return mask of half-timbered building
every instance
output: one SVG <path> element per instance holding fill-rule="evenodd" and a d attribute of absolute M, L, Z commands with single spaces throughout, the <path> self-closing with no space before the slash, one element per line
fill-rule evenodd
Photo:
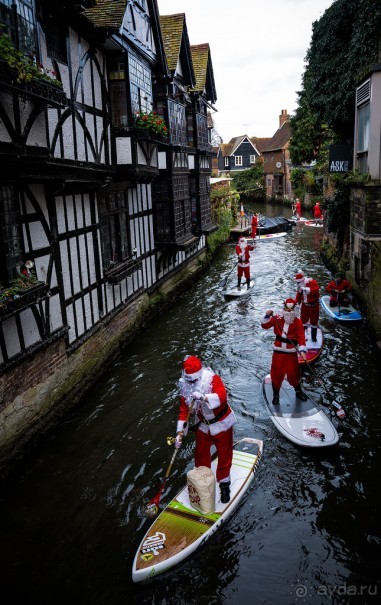
<path fill-rule="evenodd" d="M 206 121 L 206 106 L 216 98 L 209 49 L 201 69 L 205 71 L 202 87 L 195 75 L 184 15 L 179 21 L 179 39 L 163 39 L 156 0 L 93 0 L 52 2 L 48 0 L 0 0 L 0 154 L 2 166 L 0 189 L 0 447 L 22 436 L 53 410 L 56 401 L 75 399 L 109 358 L 117 353 L 124 335 L 143 308 L 149 294 L 205 251 L 206 234 L 212 229 L 208 183 L 211 152 Z"/>

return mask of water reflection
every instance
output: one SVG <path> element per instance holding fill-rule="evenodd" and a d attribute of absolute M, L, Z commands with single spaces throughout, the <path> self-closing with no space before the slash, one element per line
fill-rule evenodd
<path fill-rule="evenodd" d="M 362 323 L 350 327 L 336 323 L 321 312 L 320 321 L 326 344 L 313 369 L 326 387 L 311 372 L 303 371 L 304 388 L 318 401 L 326 401 L 326 388 L 345 409 L 348 417 L 341 423 L 330 406 L 326 408 L 341 435 L 339 445 L 316 453 L 297 448 L 278 433 L 268 416 L 261 394 L 262 379 L 271 365 L 272 337 L 258 325 L 266 308 L 279 308 L 283 300 L 294 293 L 293 276 L 300 269 L 324 286 L 331 276 L 319 257 L 321 230 L 298 225 L 286 237 L 259 242 L 252 254 L 252 276 L 256 285 L 246 299 L 226 302 L 218 285 L 235 263 L 234 246 L 226 245 L 220 251 L 208 273 L 173 305 L 170 310 L 145 329 L 100 384 L 3 486 L 0 505 L 1 561 L 4 588 L 12 589 L 12 595 L 32 603 L 146 604 L 254 603 L 298 604 L 305 600 L 314 605 L 352 601 L 343 593 L 345 584 L 379 586 L 380 532 L 376 491 L 380 450 L 380 408 L 375 397 L 381 386 L 379 360 Z M 264 455 L 249 493 L 230 520 L 191 558 L 145 585 L 131 584 L 132 559 L 148 523 L 143 507 L 158 491 L 172 454 L 165 439 L 175 432 L 178 402 L 177 387 L 183 356 L 188 353 L 198 354 L 222 376 L 238 419 L 235 429 L 236 439 L 250 435 L 264 440 Z M 179 453 L 161 498 L 164 504 L 183 485 L 185 472 L 193 466 L 194 444 L 190 436 Z M 284 208 L 268 207 L 267 214 L 286 214 Z"/>

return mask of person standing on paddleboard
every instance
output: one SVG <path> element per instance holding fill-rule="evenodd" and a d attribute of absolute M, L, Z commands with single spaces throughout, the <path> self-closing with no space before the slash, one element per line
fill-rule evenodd
<path fill-rule="evenodd" d="M 295 205 L 295 211 L 297 219 L 300 219 L 302 214 L 302 208 L 301 203 L 299 198 L 296 198 Z"/>
<path fill-rule="evenodd" d="M 241 285 L 242 276 L 245 275 L 248 290 L 250 287 L 250 251 L 254 250 L 254 247 L 248 244 L 246 237 L 241 236 L 238 241 L 238 244 L 235 249 L 238 257 L 238 279 L 237 288 L 240 289 Z"/>
<path fill-rule="evenodd" d="M 340 304 L 340 306 L 349 306 L 350 302 L 347 293 L 352 292 L 352 284 L 348 280 L 344 278 L 344 272 L 338 272 L 335 279 L 329 282 L 326 287 L 326 291 L 330 296 L 329 303 L 330 307 L 334 307 Z"/>
<path fill-rule="evenodd" d="M 221 378 L 210 368 L 204 366 L 197 356 L 186 356 L 183 362 L 183 372 L 179 381 L 180 395 L 180 406 L 177 427 L 177 434 L 174 447 L 180 448 L 183 436 L 188 428 L 184 427 L 188 414 L 189 407 L 194 399 L 195 414 L 198 421 L 195 426 L 196 432 L 195 467 L 203 466 L 211 468 L 211 445 L 216 446 L 218 461 L 216 472 L 216 478 L 219 483 L 222 504 L 230 501 L 230 472 L 233 456 L 233 427 L 237 418 L 227 402 L 227 394 L 225 386 Z"/>
<path fill-rule="evenodd" d="M 285 299 L 283 311 L 275 316 L 273 310 L 267 310 L 261 322 L 261 327 L 265 329 L 273 328 L 275 335 L 271 368 L 270 373 L 273 390 L 273 396 L 272 405 L 279 405 L 279 392 L 284 378 L 287 377 L 288 382 L 295 388 L 297 398 L 303 401 L 307 401 L 307 397 L 301 388 L 301 382 L 300 367 L 298 359 L 298 350 L 306 362 L 306 345 L 304 328 L 301 320 L 296 315 L 295 309 L 296 301 L 291 298 Z"/>
<path fill-rule="evenodd" d="M 301 305 L 301 312 L 300 317 L 305 329 L 306 329 L 310 323 L 311 328 L 311 338 L 312 342 L 317 342 L 317 331 L 319 319 L 320 303 L 320 287 L 317 281 L 309 277 L 305 277 L 303 273 L 300 272 L 295 275 L 294 279 L 297 284 L 297 292 L 295 298 L 296 304 Z"/>
<path fill-rule="evenodd" d="M 319 201 L 317 201 L 315 205 L 313 207 L 313 213 L 315 221 L 316 224 L 323 219 L 323 214 L 320 205 Z"/>
<path fill-rule="evenodd" d="M 254 240 L 256 236 L 256 233 L 258 225 L 258 215 L 255 213 L 253 213 L 251 221 L 251 236 L 253 239 Z"/>

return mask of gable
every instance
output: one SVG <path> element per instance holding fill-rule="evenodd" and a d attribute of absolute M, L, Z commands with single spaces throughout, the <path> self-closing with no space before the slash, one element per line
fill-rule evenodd
<path fill-rule="evenodd" d="M 217 101 L 215 86 L 210 50 L 209 44 L 205 44 L 195 45 L 191 46 L 191 51 L 192 59 L 196 82 L 193 90 L 198 91 L 204 94 L 206 99 L 212 102 Z"/>
<path fill-rule="evenodd" d="M 168 68 L 173 77 L 179 77 L 185 83 L 194 88 L 196 81 L 193 66 L 190 46 L 186 24 L 185 13 L 171 15 L 160 15 L 160 23 L 164 48 L 166 56 Z"/>

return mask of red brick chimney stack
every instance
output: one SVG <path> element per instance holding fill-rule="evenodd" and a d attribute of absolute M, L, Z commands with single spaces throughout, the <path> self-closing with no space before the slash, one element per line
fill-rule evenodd
<path fill-rule="evenodd" d="M 281 111 L 281 115 L 279 117 L 279 129 L 287 120 L 288 122 L 289 116 L 286 109 L 282 109 Z"/>

